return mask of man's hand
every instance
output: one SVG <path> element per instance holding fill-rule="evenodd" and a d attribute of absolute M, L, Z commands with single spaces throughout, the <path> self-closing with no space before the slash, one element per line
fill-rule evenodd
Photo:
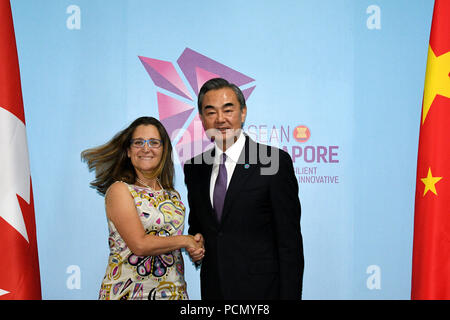
<path fill-rule="evenodd" d="M 188 253 L 190 257 L 193 262 L 198 262 L 202 260 L 204 256 L 205 252 L 204 244 L 204 240 L 203 236 L 199 233 L 198 233 L 193 237 L 197 244 L 199 246 L 186 248 L 186 250 Z"/>

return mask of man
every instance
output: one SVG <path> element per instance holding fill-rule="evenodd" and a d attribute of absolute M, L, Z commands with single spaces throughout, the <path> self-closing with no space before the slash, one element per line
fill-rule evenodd
<path fill-rule="evenodd" d="M 189 216 L 189 233 L 205 243 L 205 253 L 201 263 L 201 291 L 202 299 L 212 300 L 229 299 L 301 299 L 304 262 L 300 220 L 301 209 L 298 197 L 298 186 L 290 156 L 282 150 L 256 143 L 241 131 L 247 112 L 244 96 L 238 87 L 221 78 L 208 80 L 201 88 L 198 98 L 198 107 L 201 120 L 206 133 L 215 142 L 215 147 L 192 159 L 184 164 L 185 182 L 187 186 L 190 211 Z"/>

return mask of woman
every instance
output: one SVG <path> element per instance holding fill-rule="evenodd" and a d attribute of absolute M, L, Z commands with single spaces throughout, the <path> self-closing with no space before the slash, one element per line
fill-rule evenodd
<path fill-rule="evenodd" d="M 95 169 L 96 179 L 90 184 L 105 196 L 105 204 L 109 230 L 109 238 L 110 254 L 107 269 L 100 290 L 99 299 L 188 299 L 184 277 L 184 265 L 181 249 L 194 250 L 195 254 L 191 255 L 193 262 L 202 259 L 204 252 L 202 240 L 189 235 L 183 235 L 185 207 L 173 185 L 174 169 L 172 158 L 172 146 L 166 130 L 158 120 L 152 117 L 142 117 L 137 119 L 127 128 L 117 134 L 111 141 L 99 147 L 83 151 L 81 155 L 91 170 Z"/>

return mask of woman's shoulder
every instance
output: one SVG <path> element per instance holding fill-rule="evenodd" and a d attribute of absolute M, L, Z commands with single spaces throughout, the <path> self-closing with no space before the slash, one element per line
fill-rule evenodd
<path fill-rule="evenodd" d="M 130 185 L 125 182 L 121 181 L 116 181 L 110 185 L 105 194 L 105 199 L 108 197 L 114 196 L 118 196 L 122 195 L 129 194 L 130 190 Z"/>
<path fill-rule="evenodd" d="M 166 189 L 166 193 L 167 191 L 171 197 L 175 197 L 174 196 L 180 199 L 180 197 L 181 197 L 179 192 L 177 190 L 173 189 Z"/>

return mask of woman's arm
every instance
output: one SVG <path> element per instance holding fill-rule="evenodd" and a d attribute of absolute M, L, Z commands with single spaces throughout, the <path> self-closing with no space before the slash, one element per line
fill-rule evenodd
<path fill-rule="evenodd" d="M 141 222 L 136 209 L 134 201 L 129 192 L 127 185 L 123 183 L 114 183 L 109 189 L 106 194 L 106 213 L 108 217 L 113 223 L 126 244 L 135 255 L 144 256 L 155 256 L 182 248 L 191 249 L 196 249 L 201 248 L 202 244 L 194 239 L 192 235 L 181 235 L 165 237 L 161 237 L 153 235 L 147 235 Z"/>

